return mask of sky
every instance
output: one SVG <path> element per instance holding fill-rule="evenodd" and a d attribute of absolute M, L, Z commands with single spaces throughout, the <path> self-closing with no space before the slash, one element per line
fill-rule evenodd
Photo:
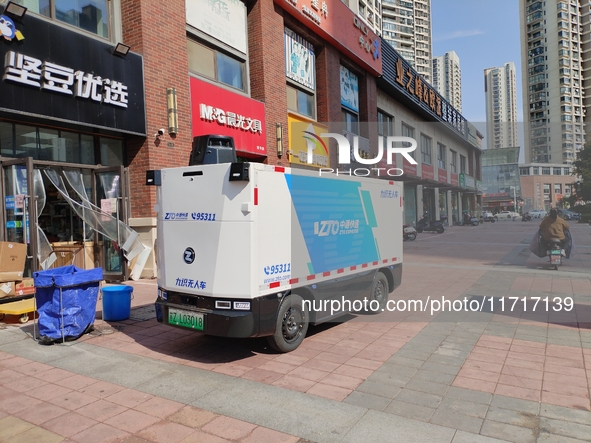
<path fill-rule="evenodd" d="M 462 115 L 472 123 L 486 122 L 484 86 L 484 69 L 503 65 L 507 62 L 514 62 L 516 69 L 518 121 L 523 122 L 522 114 L 520 43 L 519 12 L 517 0 L 431 0 L 433 56 L 440 56 L 453 49 L 459 57 L 462 79 Z"/>

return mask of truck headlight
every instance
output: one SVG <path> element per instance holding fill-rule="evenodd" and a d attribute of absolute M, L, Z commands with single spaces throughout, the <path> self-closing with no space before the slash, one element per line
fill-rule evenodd
<path fill-rule="evenodd" d="M 215 303 L 215 308 L 218 309 L 231 309 L 231 303 L 230 301 L 226 301 L 216 300 Z"/>
<path fill-rule="evenodd" d="M 167 300 L 167 291 L 163 289 L 159 288 L 158 289 L 158 298 L 163 300 Z"/>
<path fill-rule="evenodd" d="M 234 310 L 250 310 L 250 302 L 239 301 L 233 303 Z"/>

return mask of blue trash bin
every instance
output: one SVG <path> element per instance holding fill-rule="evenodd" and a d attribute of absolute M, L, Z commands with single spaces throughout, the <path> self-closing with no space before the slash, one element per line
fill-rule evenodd
<path fill-rule="evenodd" d="M 39 332 L 42 339 L 48 342 L 67 339 L 69 340 L 78 338 L 94 324 L 99 286 L 103 278 L 102 268 L 86 270 L 72 266 L 64 266 L 33 273 L 34 282 L 36 289 L 36 300 L 38 316 Z"/>
<path fill-rule="evenodd" d="M 115 285 L 111 286 L 102 287 L 103 309 L 103 319 L 109 321 L 119 321 L 126 320 L 130 317 L 130 313 L 133 287 L 125 285 Z"/>

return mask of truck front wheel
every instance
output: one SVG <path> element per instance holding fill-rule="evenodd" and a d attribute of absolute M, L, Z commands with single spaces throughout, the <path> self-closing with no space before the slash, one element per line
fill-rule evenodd
<path fill-rule="evenodd" d="M 301 344 L 305 337 L 308 329 L 309 321 L 309 315 L 304 306 L 302 298 L 296 294 L 291 294 L 284 299 L 279 308 L 276 324 L 275 333 L 271 336 L 267 337 L 269 343 L 272 348 L 280 352 L 289 352 L 294 350 Z"/>

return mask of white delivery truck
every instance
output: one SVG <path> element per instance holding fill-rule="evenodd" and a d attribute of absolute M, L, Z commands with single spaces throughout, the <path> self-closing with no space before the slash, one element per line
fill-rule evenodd
<path fill-rule="evenodd" d="M 402 271 L 402 186 L 400 182 L 329 174 L 255 163 L 221 163 L 148 171 L 148 183 L 157 186 L 157 236 L 158 294 L 156 309 L 158 321 L 172 326 L 191 329 L 215 336 L 236 337 L 267 337 L 272 347 L 283 353 L 296 349 L 304 339 L 309 325 L 328 321 L 362 306 L 373 313 L 384 311 L 389 294 L 400 284 Z"/>

